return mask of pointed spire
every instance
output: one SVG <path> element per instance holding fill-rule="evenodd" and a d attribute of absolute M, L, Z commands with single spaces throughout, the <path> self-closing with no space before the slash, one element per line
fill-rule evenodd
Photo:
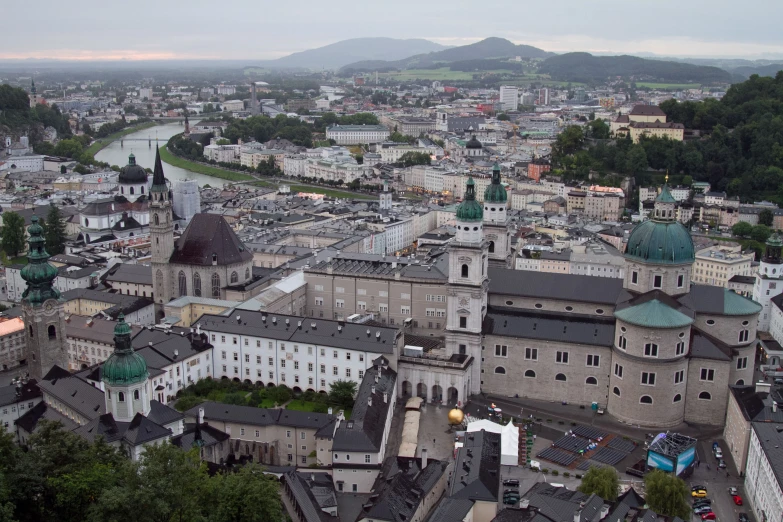
<path fill-rule="evenodd" d="M 49 299 L 59 299 L 60 293 L 52 284 L 58 274 L 57 269 L 48 262 L 50 256 L 45 249 L 45 240 L 43 236 L 43 229 L 39 223 L 39 218 L 34 214 L 31 219 L 32 224 L 28 229 L 29 237 L 29 245 L 28 264 L 21 270 L 20 275 L 27 283 L 27 289 L 23 292 L 22 300 L 34 306 L 39 305 Z"/>
<path fill-rule="evenodd" d="M 34 81 L 34 77 L 32 80 L 31 78 L 31 92 L 32 94 L 36 94 L 36 89 Z"/>
<path fill-rule="evenodd" d="M 157 149 L 155 162 L 154 169 L 152 186 L 151 190 L 161 192 L 168 192 L 168 188 L 166 182 L 162 166 L 159 149 Z"/>
<path fill-rule="evenodd" d="M 131 152 L 128 159 L 128 165 L 134 165 L 136 164 L 135 155 Z"/>

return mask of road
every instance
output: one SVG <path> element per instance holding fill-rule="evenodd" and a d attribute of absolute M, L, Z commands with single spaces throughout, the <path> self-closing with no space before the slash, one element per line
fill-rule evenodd
<path fill-rule="evenodd" d="M 737 522 L 739 513 L 745 511 L 753 522 L 752 511 L 749 506 L 736 506 L 728 492 L 728 487 L 736 487 L 744 501 L 746 497 L 742 479 L 738 478 L 737 471 L 733 467 L 730 459 L 724 459 L 729 467 L 725 470 L 718 470 L 717 461 L 712 452 L 712 445 L 713 439 L 705 439 L 698 442 L 697 451 L 700 464 L 694 471 L 693 475 L 687 480 L 689 487 L 696 485 L 702 485 L 706 487 L 709 497 L 712 501 L 712 506 L 715 513 L 717 522 Z M 728 453 L 724 441 L 718 441 L 722 449 L 724 456 Z M 700 522 L 700 516 L 694 515 L 691 520 Z"/>

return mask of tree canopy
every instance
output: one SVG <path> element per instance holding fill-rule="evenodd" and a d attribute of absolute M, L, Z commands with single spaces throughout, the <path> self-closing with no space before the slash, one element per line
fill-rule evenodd
<path fill-rule="evenodd" d="M 3 224 L 0 233 L 2 236 L 2 247 L 5 252 L 12 257 L 16 257 L 19 252 L 24 250 L 25 242 L 25 224 L 24 219 L 20 214 L 10 211 L 2 214 Z"/>
<path fill-rule="evenodd" d="M 239 139 L 246 141 L 255 140 L 259 142 L 265 142 L 277 138 L 286 139 L 299 146 L 312 147 L 312 126 L 296 118 L 290 118 L 285 115 L 281 114 L 273 118 L 263 115 L 252 116 L 246 119 L 230 119 L 227 127 L 223 132 L 223 137 L 229 140 L 233 143 L 237 143 Z"/>
<path fill-rule="evenodd" d="M 425 152 L 415 152 L 411 151 L 406 153 L 402 155 L 398 161 L 403 167 L 408 167 L 416 165 L 431 165 L 431 158 L 429 154 Z"/>
<path fill-rule="evenodd" d="M 683 480 L 673 475 L 669 474 L 657 469 L 646 474 L 644 479 L 646 492 L 645 497 L 647 503 L 652 510 L 658 514 L 672 517 L 676 516 L 688 521 L 691 515 L 690 508 L 687 502 L 688 488 Z"/>
<path fill-rule="evenodd" d="M 613 467 L 592 466 L 584 476 L 578 490 L 586 495 L 595 494 L 608 501 L 613 502 L 617 499 L 619 491 L 619 478 L 616 471 Z"/>
<path fill-rule="evenodd" d="M 46 251 L 51 255 L 61 254 L 65 251 L 66 227 L 62 213 L 57 205 L 50 205 L 46 220 L 45 233 L 44 231 Z"/>
<path fill-rule="evenodd" d="M 353 406 L 354 400 L 354 396 L 357 391 L 357 383 L 353 381 L 348 381 L 338 380 L 330 385 L 329 399 L 336 404 L 345 408 L 349 408 Z"/>

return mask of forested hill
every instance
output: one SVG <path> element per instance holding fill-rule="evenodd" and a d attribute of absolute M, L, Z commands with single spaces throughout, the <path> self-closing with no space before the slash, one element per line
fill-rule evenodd
<path fill-rule="evenodd" d="M 15 136 L 28 135 L 33 143 L 37 143 L 43 139 L 43 130 L 49 126 L 54 127 L 60 137 L 67 137 L 72 134 L 67 120 L 56 107 L 49 107 L 45 105 L 39 105 L 34 108 L 29 108 L 29 95 L 22 89 L 3 84 L 0 88 L 0 134 L 10 134 Z"/>
<path fill-rule="evenodd" d="M 717 83 L 728 83 L 733 78 L 730 73 L 717 67 L 696 65 L 676 62 L 645 59 L 632 56 L 594 56 L 588 53 L 576 52 L 551 57 L 545 60 L 537 72 L 550 75 L 553 80 L 590 83 L 601 83 L 612 77 L 634 78 L 638 80 L 646 79 L 651 81 L 706 84 Z"/>

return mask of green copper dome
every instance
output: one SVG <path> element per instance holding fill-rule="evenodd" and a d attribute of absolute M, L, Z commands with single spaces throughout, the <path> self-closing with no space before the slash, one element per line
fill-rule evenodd
<path fill-rule="evenodd" d="M 28 241 L 29 245 L 28 263 L 21 271 L 20 275 L 27 283 L 27 287 L 22 296 L 22 300 L 34 306 L 38 306 L 48 299 L 60 299 L 60 292 L 51 285 L 58 274 L 56 267 L 48 263 L 49 256 L 45 249 L 45 241 L 42 235 L 44 230 L 39 224 L 39 219 L 35 215 L 31 217 L 32 224 L 28 229 L 30 237 Z"/>
<path fill-rule="evenodd" d="M 104 363 L 102 367 L 102 379 L 108 386 L 122 386 L 140 383 L 146 381 L 149 375 L 145 359 L 133 350 L 131 343 L 131 329 L 124 319 L 124 315 L 120 314 L 114 332 L 115 349 L 113 353 Z"/>
<path fill-rule="evenodd" d="M 493 171 L 491 184 L 485 189 L 484 200 L 485 203 L 507 203 L 507 192 L 501 183 L 500 166 L 496 162 L 493 167 Z"/>
<path fill-rule="evenodd" d="M 675 264 L 693 263 L 695 258 L 693 241 L 688 231 L 682 224 L 672 221 L 658 221 L 653 219 L 644 222 L 636 226 L 631 233 L 626 248 L 625 257 L 629 259 L 652 263 Z"/>
<path fill-rule="evenodd" d="M 482 221 L 483 217 L 483 210 L 481 204 L 478 203 L 475 198 L 475 183 L 472 177 L 470 177 L 467 182 L 465 199 L 458 207 L 456 213 L 456 220 L 465 222 L 463 221 L 471 222 Z"/>

